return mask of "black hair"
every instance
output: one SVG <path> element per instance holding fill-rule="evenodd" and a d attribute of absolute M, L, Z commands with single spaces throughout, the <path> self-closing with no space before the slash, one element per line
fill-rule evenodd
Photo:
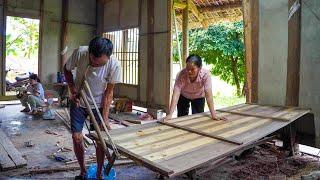
<path fill-rule="evenodd" d="M 202 60 L 200 56 L 193 54 L 192 54 L 188 56 L 186 60 L 186 63 L 190 62 L 194 64 L 199 68 L 203 67 L 202 66 Z"/>
<path fill-rule="evenodd" d="M 100 57 L 104 54 L 108 57 L 110 57 L 113 51 L 113 46 L 112 41 L 106 38 L 100 37 L 96 37 L 92 39 L 89 44 L 89 53 L 98 58 L 99 57 Z"/>
<path fill-rule="evenodd" d="M 29 78 L 35 80 L 40 83 L 41 82 L 40 79 L 39 79 L 37 74 L 31 74 L 30 73 Z"/>

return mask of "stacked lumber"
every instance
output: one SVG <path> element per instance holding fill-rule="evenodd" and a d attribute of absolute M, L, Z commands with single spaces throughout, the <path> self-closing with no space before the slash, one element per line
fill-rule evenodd
<path fill-rule="evenodd" d="M 0 130 L 0 170 L 3 171 L 19 168 L 27 165 L 27 164 L 26 160 L 22 157 L 21 153 L 17 150 L 9 139 L 1 129 Z"/>
<path fill-rule="evenodd" d="M 71 131 L 71 121 L 69 111 L 67 108 L 62 108 L 64 109 L 58 109 L 55 111 L 57 116 L 59 117 L 59 118 L 65 125 L 68 129 L 69 130 Z M 84 140 L 86 145 L 92 145 L 93 143 L 93 141 L 89 138 L 86 136 L 85 135 L 85 134 L 89 134 L 89 131 L 85 125 L 82 132 Z"/>
<path fill-rule="evenodd" d="M 158 120 L 145 120 L 139 119 L 139 115 L 133 112 L 120 112 L 122 113 L 114 114 L 116 113 L 111 113 L 109 114 L 109 118 L 122 124 L 126 126 L 132 126 L 138 124 L 143 124 L 155 122 Z"/>

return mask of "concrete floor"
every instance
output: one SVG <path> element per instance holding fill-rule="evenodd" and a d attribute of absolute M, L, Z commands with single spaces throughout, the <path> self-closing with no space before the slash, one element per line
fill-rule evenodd
<path fill-rule="evenodd" d="M 30 116 L 20 112 L 22 105 L 8 105 L 0 111 L 0 127 L 7 135 L 11 140 L 15 146 L 23 155 L 27 160 L 27 167 L 12 171 L 0 172 L 0 179 L 4 178 L 23 179 L 71 179 L 80 172 L 78 171 L 59 172 L 48 174 L 27 175 L 23 176 L 19 175 L 23 172 L 36 168 L 62 167 L 66 165 L 62 162 L 58 162 L 47 157 L 49 155 L 56 152 L 59 148 L 57 143 L 65 147 L 72 148 L 71 134 L 60 120 L 44 120 L 40 118 Z M 215 168 L 209 164 L 197 170 L 197 179 L 285 179 L 300 179 L 301 175 L 306 174 L 312 171 L 320 169 L 320 165 L 319 160 L 308 156 L 298 156 L 286 158 L 281 151 L 276 151 L 271 148 L 266 147 L 262 148 L 258 148 L 252 153 L 240 160 L 229 159 L 227 163 Z M 118 166 L 114 167 L 117 174 L 117 179 L 157 179 L 157 174 L 141 166 L 135 165 L 127 165 L 125 166 Z M 73 151 L 59 154 L 71 159 L 75 159 Z M 25 147 L 24 142 L 31 140 L 36 145 L 33 147 Z M 86 155 L 92 155 L 95 147 L 91 146 L 86 150 Z M 55 135 L 44 133 L 48 129 L 60 135 Z M 182 175 L 172 179 L 186 179 L 188 176 Z M 71 166 L 77 166 L 76 163 Z"/>

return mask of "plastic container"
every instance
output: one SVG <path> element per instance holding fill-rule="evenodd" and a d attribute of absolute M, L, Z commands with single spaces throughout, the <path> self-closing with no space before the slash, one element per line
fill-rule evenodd
<path fill-rule="evenodd" d="M 87 179 L 96 179 L 97 164 L 95 163 L 93 164 L 91 164 L 88 169 L 87 172 Z M 110 173 L 109 171 L 109 176 L 107 176 L 105 171 L 103 168 L 103 176 L 104 180 L 115 180 L 116 178 L 116 170 L 115 172 L 114 168 L 111 168 Z M 107 163 L 104 165 L 106 168 Z"/>

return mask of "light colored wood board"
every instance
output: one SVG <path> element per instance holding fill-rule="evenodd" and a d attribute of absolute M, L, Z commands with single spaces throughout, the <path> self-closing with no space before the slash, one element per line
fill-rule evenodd
<path fill-rule="evenodd" d="M 243 111 L 251 109 L 258 108 L 259 106 L 260 105 L 252 104 L 241 104 L 233 106 L 222 108 L 220 109 L 223 110 L 239 110 Z"/>
<path fill-rule="evenodd" d="M 190 152 L 189 153 L 178 156 L 176 156 L 170 159 L 165 159 L 167 160 L 160 162 L 156 162 L 159 164 L 164 167 L 165 167 L 174 171 L 174 175 L 173 173 L 172 176 L 178 175 L 188 171 L 194 169 L 200 165 L 215 159 L 218 159 L 225 154 L 227 154 L 231 151 L 236 149 L 241 146 L 232 145 L 219 141 L 218 143 L 214 143 L 203 146 Z"/>
<path fill-rule="evenodd" d="M 245 119 L 239 120 L 231 123 L 224 127 L 220 126 L 212 127 L 214 128 L 209 129 L 209 132 L 213 132 L 212 131 L 216 134 L 222 134 L 233 130 L 237 131 L 238 127 L 244 127 L 248 125 L 251 125 L 260 120 L 254 117 L 248 117 Z M 141 142 L 136 144 L 137 145 L 135 150 L 140 151 L 144 151 L 142 152 L 148 151 L 148 147 L 150 149 L 158 149 L 165 148 L 166 143 L 162 142 L 161 139 L 153 138 L 154 137 L 149 137 L 149 141 L 146 139 L 142 139 L 142 141 Z M 189 136 L 184 133 L 182 132 L 178 134 L 177 135 L 177 136 L 172 137 L 172 135 L 167 137 L 165 136 L 164 135 L 162 140 L 166 141 L 166 139 L 170 139 L 169 141 L 173 139 L 173 141 L 171 142 L 182 143 L 180 142 L 175 140 L 174 137 L 178 137 L 181 135 L 185 136 L 186 135 L 187 137 Z M 168 146 L 172 145 L 172 143 L 168 142 L 167 143 Z M 128 148 L 132 148 L 135 146 L 128 146 Z M 281 112 L 277 114 L 281 116 Z M 190 139 L 186 138 L 185 140 L 187 141 Z M 254 129 L 250 131 L 257 131 Z M 265 126 L 266 126 L 270 124 L 265 124 Z M 242 138 L 238 139 L 240 141 L 241 139 Z M 279 122 L 280 124 L 282 123 L 280 122 Z M 143 145 L 148 145 L 146 146 Z M 158 145 L 163 145 L 161 146 Z"/>
<path fill-rule="evenodd" d="M 215 126 L 203 129 L 200 129 L 203 131 L 208 133 L 217 135 L 225 133 L 231 131 L 235 130 L 241 127 L 245 127 L 249 125 L 254 123 L 259 122 L 260 119 L 259 119 L 252 117 L 246 117 L 236 121 L 233 121 L 225 125 Z"/>
<path fill-rule="evenodd" d="M 141 125 L 135 126 L 133 126 L 121 129 L 113 129 L 109 131 L 110 135 L 116 137 L 118 137 L 125 134 L 135 133 L 142 129 L 145 130 L 153 128 L 159 126 L 158 124 L 154 123 L 150 123 Z"/>
<path fill-rule="evenodd" d="M 156 134 L 167 131 L 174 130 L 174 128 L 170 127 L 163 126 L 156 123 L 148 123 L 154 127 L 143 129 L 139 128 L 139 129 L 132 131 L 126 134 L 126 133 L 121 134 L 117 135 L 115 135 L 111 134 L 111 135 L 114 140 L 115 141 L 120 142 L 124 142 L 132 139 L 137 138 L 143 137 L 150 134 Z M 140 125 L 135 125 L 138 126 L 142 126 Z"/>
<path fill-rule="evenodd" d="M 186 135 L 188 133 L 183 131 L 179 131 L 176 129 L 172 129 L 166 131 L 160 132 L 156 132 L 151 134 L 145 135 L 140 136 L 139 139 L 134 138 L 128 139 L 130 140 L 122 141 L 118 142 L 118 143 L 127 148 L 137 148 L 137 147 L 141 148 L 146 145 L 149 145 L 153 143 L 157 143 L 168 139 Z M 205 126 L 201 124 L 196 126 L 190 126 L 195 129 L 197 129 L 198 128 L 204 132 L 208 129 L 211 130 L 208 132 L 212 133 L 215 130 L 219 131 L 229 127 L 237 128 L 242 123 L 247 123 L 251 121 L 254 122 L 256 118 L 250 117 L 245 117 L 236 121 L 229 122 L 225 121 L 220 121 L 221 125 L 217 125 L 211 126 L 210 124 Z"/>
<path fill-rule="evenodd" d="M 210 145 L 207 147 L 205 147 L 204 151 L 207 152 L 203 154 L 203 159 L 199 158 L 201 155 L 202 151 L 198 149 L 196 153 L 192 152 L 181 156 L 181 158 L 179 157 L 174 157 L 170 160 L 164 161 L 161 162 L 162 166 L 164 166 L 174 170 L 174 172 L 182 172 L 186 170 L 186 166 L 188 166 L 198 160 L 200 160 L 195 164 L 200 164 L 206 162 L 207 159 L 209 154 L 211 159 L 211 157 L 212 153 L 208 153 L 209 148 L 207 148 L 215 145 Z M 239 139 L 247 141 L 245 145 L 242 146 L 244 146 L 249 144 L 257 140 L 258 139 L 262 138 L 288 124 L 290 123 L 283 122 L 279 122 L 268 120 L 265 121 L 269 121 L 269 123 L 267 122 L 257 127 L 252 127 L 248 130 L 242 132 L 244 133 L 236 134 L 235 134 L 231 137 L 235 138 L 238 137 Z M 218 151 L 222 149 L 226 150 L 227 148 L 220 147 L 216 147 L 213 151 L 214 152 Z M 228 147 L 228 151 L 231 151 L 233 148 Z M 192 161 L 186 162 L 188 159 L 192 159 Z M 196 168 L 193 165 L 189 167 Z M 280 127 L 279 124 L 283 124 Z M 213 155 L 212 158 L 216 158 Z M 223 153 L 220 154 L 223 155 Z M 194 155 L 191 154 L 193 153 Z"/>
<path fill-rule="evenodd" d="M 170 130 L 166 135 L 163 134 L 161 138 L 167 138 L 168 140 L 161 141 L 161 139 L 158 141 L 152 141 L 152 136 L 156 137 L 156 129 L 151 129 L 156 127 L 149 126 L 150 128 L 146 133 L 151 135 L 143 138 L 146 140 L 149 139 L 149 143 L 141 144 L 147 147 L 152 148 L 152 144 L 158 145 L 157 150 L 153 149 L 148 153 L 148 148 L 143 148 L 143 146 L 132 146 L 133 150 L 127 149 L 137 156 L 141 156 L 150 161 L 160 163 L 164 167 L 169 167 L 168 165 L 174 158 L 175 165 L 179 159 L 183 162 L 176 166 L 174 170 L 175 174 L 180 173 L 196 166 L 198 166 L 210 160 L 211 157 L 216 158 L 220 158 L 224 155 L 229 154 L 238 148 L 238 146 L 234 146 L 237 148 L 230 147 L 226 147 L 218 146 L 215 144 L 223 143 L 220 141 L 209 143 L 203 143 L 203 139 L 201 137 L 192 139 L 190 144 L 181 142 L 180 140 L 174 139 L 180 137 L 169 138 L 175 134 L 170 134 Z M 271 133 L 268 129 L 263 129 L 263 127 L 279 127 L 272 120 L 268 119 L 264 119 L 252 117 L 245 117 L 242 119 L 248 118 L 252 118 L 253 123 L 250 123 L 245 126 L 233 129 L 224 133 L 221 134 L 222 136 L 235 138 L 243 135 L 244 138 L 248 136 L 246 145 L 255 140 L 258 136 L 258 134 L 264 134 L 262 133 L 258 133 L 253 136 L 251 132 L 257 131 L 262 129 Z M 211 145 L 215 149 L 222 149 L 220 155 L 216 156 L 210 154 L 211 151 L 200 152 L 203 150 L 207 150 Z M 288 115 L 288 113 L 280 112 L 279 111 L 278 115 Z M 197 124 L 192 124 L 193 127 L 201 126 L 201 123 Z M 190 155 L 196 157 L 188 162 Z M 135 140 L 140 140 L 141 136 L 137 136 L 137 139 L 132 138 Z M 167 141 L 171 141 L 172 144 L 168 145 Z M 293 119 L 298 116 L 292 115 L 291 116 Z M 174 145 L 176 143 L 181 143 L 178 146 Z M 199 152 L 204 154 L 199 157 Z M 168 146 L 162 150 L 162 146 L 163 146 Z M 137 127 L 134 131 L 138 132 L 137 129 Z M 131 145 L 127 141 L 127 145 Z M 205 119 L 203 122 L 207 122 Z M 186 135 L 182 135 L 183 138 Z M 139 142 L 143 143 L 143 140 Z M 136 155 L 134 151 L 136 150 Z M 137 153 L 142 153 L 140 155 Z M 225 127 L 219 130 L 226 128 Z M 155 152 L 159 150 L 159 152 Z"/>
<path fill-rule="evenodd" d="M 195 122 L 191 124 L 188 123 L 190 122 L 182 123 L 187 127 L 189 127 L 195 129 L 203 130 L 208 128 L 217 127 L 220 125 L 224 124 L 228 125 L 228 123 L 234 120 L 239 119 L 237 121 L 241 122 L 242 119 L 248 117 L 236 115 L 230 115 L 230 119 L 229 117 L 228 121 L 217 121 L 210 119 L 207 117 L 202 117 L 207 119 L 204 120 L 206 121 L 199 122 Z M 136 133 L 139 134 L 140 139 L 143 138 L 150 136 L 152 136 L 155 134 L 161 136 L 163 132 L 164 133 L 169 133 L 174 130 L 174 128 L 170 129 L 167 129 L 166 127 L 162 127 L 159 129 L 166 129 L 162 131 L 155 130 L 150 132 L 146 132 L 143 130 L 139 130 L 141 131 Z M 120 140 L 117 142 L 120 143 L 131 142 L 137 137 L 131 135 L 124 137 Z M 202 123 L 205 122 L 207 123 Z"/>
<path fill-rule="evenodd" d="M 191 120 L 194 121 L 194 120 L 199 118 L 206 117 L 211 118 L 211 116 L 210 112 L 206 112 L 202 113 L 186 116 L 174 118 L 168 121 L 168 122 L 173 123 L 182 122 Z M 239 109 L 244 110 L 253 108 L 257 108 L 259 106 L 257 105 L 240 104 L 238 105 L 233 106 L 226 108 L 221 108 L 224 110 L 230 110 Z M 225 113 L 217 112 L 218 117 L 227 115 L 227 113 Z"/>
<path fill-rule="evenodd" d="M 261 138 L 266 136 L 286 126 L 292 122 L 294 121 L 292 121 L 288 123 L 286 122 L 282 122 L 274 121 L 269 124 L 266 124 L 266 125 L 256 129 L 253 129 L 239 135 L 232 137 L 235 139 L 240 139 L 247 143 L 252 141 L 257 138 Z M 303 114 L 300 114 L 300 116 L 301 117 L 307 113 Z M 296 119 L 298 119 L 299 117 L 298 115 Z"/>
<path fill-rule="evenodd" d="M 177 129 L 173 129 L 175 130 L 168 131 L 162 132 L 164 133 L 155 134 L 148 136 L 136 138 L 132 140 L 124 142 L 118 143 L 120 145 L 126 148 L 132 149 L 141 147 L 155 143 L 160 142 L 167 141 L 167 140 L 182 136 L 182 137 L 188 134 L 189 132 Z"/>
<path fill-rule="evenodd" d="M 262 115 L 255 113 L 256 114 L 246 112 L 242 112 L 230 111 L 225 111 L 226 113 L 235 114 L 246 116 L 253 117 L 261 118 L 266 119 L 270 119 L 280 121 L 289 121 L 289 119 L 286 119 L 279 117 L 270 116 L 266 115 Z"/>
<path fill-rule="evenodd" d="M 221 140 L 217 140 L 210 138 L 204 137 L 194 140 L 195 141 L 190 141 L 184 144 L 171 148 L 165 149 L 167 148 L 162 149 L 161 151 L 155 152 L 152 153 L 145 156 L 143 157 L 152 161 L 161 161 L 180 155 L 193 151 L 195 149 L 208 144 L 220 141 Z M 228 138 L 235 135 L 240 134 L 251 129 L 253 129 L 270 122 L 272 120 L 262 120 L 245 127 L 242 127 L 238 129 L 224 133 L 223 132 L 220 136 L 227 138 Z"/>
<path fill-rule="evenodd" d="M 14 163 L 16 167 L 21 167 L 26 165 L 27 163 L 25 159 L 23 158 L 21 154 L 15 147 L 9 139 L 1 129 L 0 130 L 0 143 L 3 147 L 6 152 L 7 152 L 9 157 L 11 158 Z"/>
<path fill-rule="evenodd" d="M 252 123 L 258 120 L 253 117 L 246 117 L 243 119 L 241 119 L 234 122 L 231 122 L 225 125 L 221 126 L 216 126 L 209 129 L 207 131 L 212 133 L 213 132 L 217 133 L 224 132 L 231 130 L 233 129 L 231 128 L 236 128 L 240 126 L 247 125 L 248 123 Z M 172 134 L 167 134 L 171 132 L 169 132 L 164 134 L 162 134 L 162 132 L 157 135 L 163 138 L 153 138 L 153 136 L 151 135 L 149 136 L 153 139 L 150 141 L 150 138 L 142 138 L 143 143 L 142 141 L 138 142 L 134 141 L 131 143 L 131 141 L 128 143 L 123 145 L 129 148 L 133 148 L 137 146 L 140 147 L 144 145 L 150 145 L 150 143 L 156 143 L 157 141 L 161 141 L 162 139 L 166 139 L 172 137 L 176 137 Z M 169 135 L 168 137 L 164 137 L 167 135 Z M 251 118 L 252 122 L 249 121 Z M 199 125 L 197 126 L 201 126 L 203 125 Z M 206 130 L 205 128 L 204 130 Z M 245 124 L 242 124 L 243 123 Z"/>
<path fill-rule="evenodd" d="M 7 151 L 4 148 L 2 144 L 0 144 L 0 170 L 3 171 L 9 170 L 11 169 L 15 169 L 16 167 L 15 163 L 12 161 L 8 155 Z"/>
<path fill-rule="evenodd" d="M 145 139 L 143 138 L 153 137 L 155 134 L 158 137 L 167 136 L 171 134 L 173 134 L 173 135 L 177 133 L 176 130 L 178 129 L 174 128 L 170 128 L 170 129 L 166 126 L 160 126 L 161 128 L 154 129 L 151 131 L 140 130 L 135 134 L 139 136 L 139 139 Z M 119 142 L 117 143 L 124 143 L 128 142 L 131 143 L 132 141 L 132 140 L 136 139 L 136 136 L 134 136 L 130 135 L 132 136 L 127 136 L 127 137 L 117 141 Z M 194 123 L 195 125 L 198 123 Z"/>
<path fill-rule="evenodd" d="M 227 138 L 225 138 L 217 135 L 206 133 L 200 130 L 198 130 L 184 126 L 180 126 L 173 123 L 161 122 L 159 121 L 158 123 L 163 125 L 172 127 L 183 130 L 193 133 L 203 136 L 219 140 L 234 144 L 239 145 L 243 144 L 239 141 L 235 141 Z"/>
<path fill-rule="evenodd" d="M 235 135 L 232 137 L 247 141 L 247 143 L 243 145 L 239 146 L 233 146 L 233 147 L 228 144 L 223 144 L 221 141 L 215 144 L 211 144 L 195 151 L 185 154 L 181 156 L 174 157 L 171 159 L 164 161 L 158 163 L 165 167 L 171 169 L 176 173 L 171 175 L 173 176 L 183 173 L 190 169 L 193 169 L 204 163 L 217 158 L 223 157 L 242 147 L 244 147 L 252 143 L 258 139 L 262 138 L 279 129 L 286 125 L 290 123 L 283 122 L 271 121 L 271 123 L 267 125 L 263 125 L 259 127 L 246 131 L 243 133 Z M 280 127 L 279 124 L 283 124 Z"/>

